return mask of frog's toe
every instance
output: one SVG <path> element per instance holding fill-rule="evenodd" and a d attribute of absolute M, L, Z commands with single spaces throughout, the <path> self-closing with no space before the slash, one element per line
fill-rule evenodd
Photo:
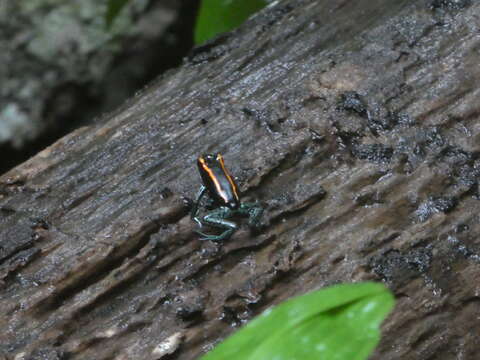
<path fill-rule="evenodd" d="M 223 239 L 219 236 L 211 235 L 209 236 L 203 237 L 198 240 L 205 241 L 219 241 Z"/>
<path fill-rule="evenodd" d="M 208 241 L 215 241 L 222 240 L 222 237 L 218 235 L 209 235 L 197 230 L 195 232 L 201 236 L 199 239 L 199 240 Z"/>
<path fill-rule="evenodd" d="M 201 236 L 203 237 L 207 237 L 212 235 L 208 235 L 198 230 L 195 230 L 195 234 L 196 233 Z"/>

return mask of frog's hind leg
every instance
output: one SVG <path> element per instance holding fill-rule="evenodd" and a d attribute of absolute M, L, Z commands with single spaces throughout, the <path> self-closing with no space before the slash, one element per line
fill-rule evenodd
<path fill-rule="evenodd" d="M 252 227 L 259 227 L 260 223 L 260 220 L 263 214 L 264 210 L 257 202 L 253 202 L 255 203 L 242 203 L 238 211 L 241 214 L 249 217 L 248 222 L 249 226 Z"/>
<path fill-rule="evenodd" d="M 201 222 L 202 224 L 214 227 L 221 229 L 224 229 L 223 233 L 219 235 L 209 235 L 199 231 L 195 231 L 203 237 L 199 239 L 201 240 L 221 241 L 229 239 L 238 228 L 237 224 L 226 219 L 232 216 L 232 210 L 222 207 L 211 212 L 202 218 Z"/>

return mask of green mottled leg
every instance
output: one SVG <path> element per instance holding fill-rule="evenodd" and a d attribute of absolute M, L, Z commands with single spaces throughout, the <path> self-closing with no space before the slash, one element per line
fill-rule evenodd
<path fill-rule="evenodd" d="M 254 203 L 242 203 L 239 208 L 238 211 L 240 214 L 245 215 L 249 217 L 248 223 L 250 227 L 254 227 L 255 228 L 259 226 L 260 224 L 260 220 L 262 216 L 264 211 L 262 207 L 256 202 Z"/>
<path fill-rule="evenodd" d="M 203 237 L 199 240 L 204 240 L 219 241 L 228 240 L 239 227 L 233 222 L 225 219 L 232 217 L 233 211 L 226 207 L 222 207 L 215 210 L 206 215 L 201 221 L 202 224 L 226 230 L 222 234 L 218 235 L 210 235 L 197 231 L 195 231 Z"/>

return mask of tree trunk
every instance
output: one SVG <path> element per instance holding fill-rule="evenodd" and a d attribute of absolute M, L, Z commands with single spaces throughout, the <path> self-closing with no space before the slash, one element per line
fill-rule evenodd
<path fill-rule="evenodd" d="M 196 50 L 181 68 L 170 72 L 99 124 L 77 130 L 0 178 L 0 276 L 2 289 L 0 293 L 0 359 L 68 359 L 195 359 L 263 309 L 290 297 L 334 283 L 368 280 L 385 281 L 399 299 L 396 308 L 384 325 L 382 342 L 372 359 L 477 359 L 480 326 L 479 205 L 479 69 L 478 64 L 480 4 L 465 1 L 293 0 L 272 4 L 236 31 Z M 265 205 L 264 228 L 252 234 L 245 225 L 228 241 L 217 243 L 199 240 L 182 196 L 193 197 L 201 183 L 194 163 L 197 154 L 221 151 L 246 198 L 258 199 Z"/>

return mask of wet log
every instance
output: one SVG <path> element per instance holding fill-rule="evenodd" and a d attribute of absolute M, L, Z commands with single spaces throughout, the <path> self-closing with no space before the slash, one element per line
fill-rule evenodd
<path fill-rule="evenodd" d="M 262 310 L 287 298 L 334 283 L 368 280 L 384 281 L 395 293 L 398 305 L 383 326 L 383 339 L 372 359 L 476 359 L 478 347 L 480 304 L 479 178 L 480 174 L 479 68 L 478 64 L 480 4 L 468 1 L 292 0 L 272 4 L 236 31 L 195 50 L 180 68 L 167 74 L 99 123 L 75 131 L 0 178 L 0 358 L 10 359 L 194 359 Z M 198 153 L 222 152 L 245 197 L 259 200 L 265 205 L 264 228 L 253 234 L 245 225 L 227 242 L 199 241 L 183 197 L 194 197 L 200 182 L 194 163 Z"/>

